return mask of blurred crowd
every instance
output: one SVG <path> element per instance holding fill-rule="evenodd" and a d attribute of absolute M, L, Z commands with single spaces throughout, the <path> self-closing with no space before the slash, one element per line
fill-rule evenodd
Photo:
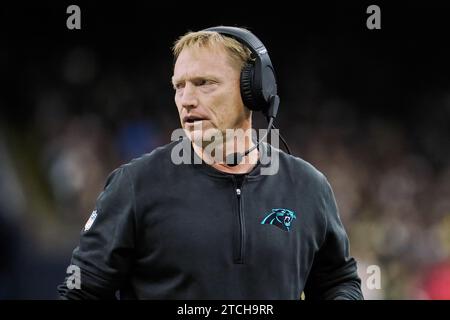
<path fill-rule="evenodd" d="M 95 200 L 104 185 L 107 175 L 116 167 L 169 142 L 171 132 L 179 126 L 170 80 L 172 73 L 170 56 L 162 63 L 150 63 L 144 56 L 124 64 L 121 60 L 104 61 L 96 55 L 96 51 L 86 46 L 69 48 L 56 59 L 48 59 L 26 65 L 24 75 L 30 113 L 27 120 L 19 125 L 11 124 L 5 119 L 0 121 L 0 298 L 56 298 L 56 286 L 64 277 L 72 250 L 77 244 L 79 233 L 94 207 Z M 368 112 L 361 100 L 357 103 L 340 95 L 327 93 L 315 68 L 294 65 L 279 78 L 283 95 L 278 125 L 294 154 L 310 162 L 327 176 L 334 189 L 341 216 L 350 238 L 352 255 L 356 257 L 366 299 L 450 299 L 450 167 L 449 156 L 450 86 L 437 92 L 421 92 L 407 120 Z M 381 288 L 371 288 L 368 284 L 371 280 L 370 266 L 379 266 Z M 304 65 L 315 66 L 317 61 L 310 55 Z M 293 82 L 290 77 L 295 73 L 302 75 Z M 9 109 L 15 105 L 2 105 Z"/>

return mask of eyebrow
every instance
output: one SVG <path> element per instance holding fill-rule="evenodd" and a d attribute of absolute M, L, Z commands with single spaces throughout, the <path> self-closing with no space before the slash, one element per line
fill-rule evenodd
<path fill-rule="evenodd" d="M 205 74 L 205 75 L 198 76 L 188 77 L 175 78 L 175 76 L 172 76 L 171 81 L 172 85 L 185 81 L 193 81 L 207 79 L 209 80 L 220 81 L 220 78 L 216 76 L 210 75 Z"/>

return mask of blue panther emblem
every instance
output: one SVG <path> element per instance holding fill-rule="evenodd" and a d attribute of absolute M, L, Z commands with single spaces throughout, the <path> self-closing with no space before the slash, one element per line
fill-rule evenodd
<path fill-rule="evenodd" d="M 294 212 L 288 209 L 280 208 L 275 208 L 277 209 L 272 209 L 271 213 L 270 213 L 262 220 L 261 224 L 271 224 L 276 226 L 283 230 L 288 231 L 289 231 L 293 220 L 297 218 Z"/>

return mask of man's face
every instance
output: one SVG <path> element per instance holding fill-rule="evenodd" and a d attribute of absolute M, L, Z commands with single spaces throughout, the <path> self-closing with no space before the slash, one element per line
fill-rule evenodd
<path fill-rule="evenodd" d="M 215 46 L 214 47 L 192 48 L 186 48 L 180 54 L 175 64 L 172 80 L 175 90 L 175 100 L 178 110 L 182 127 L 195 143 L 199 143 L 199 129 L 203 130 L 203 142 L 210 141 L 211 133 L 219 131 L 224 135 L 226 129 L 242 128 L 247 129 L 245 125 L 249 118 L 249 111 L 244 107 L 240 93 L 240 69 L 234 65 L 223 47 Z M 205 130 L 210 131 L 205 136 Z"/>

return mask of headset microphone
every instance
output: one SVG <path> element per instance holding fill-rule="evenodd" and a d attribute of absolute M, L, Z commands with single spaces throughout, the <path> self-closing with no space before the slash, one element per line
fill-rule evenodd
<path fill-rule="evenodd" d="M 267 129 L 263 137 L 259 139 L 255 145 L 243 153 L 236 152 L 228 155 L 226 159 L 226 164 L 231 167 L 235 166 L 242 162 L 242 159 L 259 146 L 260 143 L 265 140 L 268 134 L 273 126 L 273 122 L 276 116 L 280 100 L 277 94 L 271 97 L 271 105 L 269 108 L 267 116 L 269 124 Z"/>

